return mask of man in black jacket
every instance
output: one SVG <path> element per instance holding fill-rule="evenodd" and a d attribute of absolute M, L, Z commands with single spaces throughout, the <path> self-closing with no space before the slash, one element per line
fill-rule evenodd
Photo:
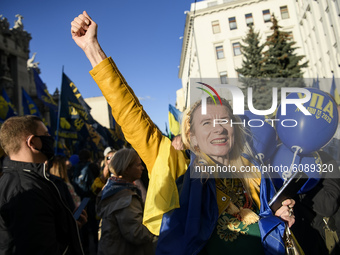
<path fill-rule="evenodd" d="M 327 166 L 327 172 L 323 173 L 322 177 L 316 186 L 306 193 L 298 195 L 293 199 L 297 202 L 294 207 L 295 223 L 292 227 L 293 232 L 302 248 L 306 254 L 340 254 L 340 242 L 335 240 L 340 237 L 340 182 L 338 168 L 336 161 L 328 154 L 323 151 L 319 151 L 319 153 L 323 166 Z M 327 226 L 325 223 L 325 219 L 327 219 Z"/>
<path fill-rule="evenodd" d="M 72 213 L 66 206 L 62 200 L 58 189 L 50 179 L 45 167 L 46 161 L 52 157 L 54 153 L 53 145 L 54 141 L 41 119 L 35 116 L 21 116 L 10 118 L 4 122 L 0 130 L 0 143 L 5 152 L 8 156 L 3 163 L 3 174 L 0 180 L 0 255 L 5 254 L 83 254 L 79 236 L 78 227 Z"/>

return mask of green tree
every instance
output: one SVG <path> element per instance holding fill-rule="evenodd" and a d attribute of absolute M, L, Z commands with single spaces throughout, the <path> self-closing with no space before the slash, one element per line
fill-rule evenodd
<path fill-rule="evenodd" d="M 278 100 L 277 105 L 280 105 L 281 99 L 281 87 L 305 87 L 303 79 L 303 73 L 302 69 L 308 67 L 308 61 L 303 61 L 305 56 L 296 54 L 295 51 L 298 48 L 293 46 L 296 44 L 290 37 L 289 33 L 282 31 L 273 13 L 272 18 L 272 25 L 271 30 L 273 31 L 272 35 L 268 37 L 264 47 L 268 49 L 263 52 L 264 56 L 262 60 L 262 73 L 266 80 L 259 93 L 255 92 L 253 96 L 253 103 L 255 108 L 260 110 L 263 109 L 269 109 L 272 105 L 272 93 L 274 87 L 278 89 L 277 97 L 278 95 Z"/>
<path fill-rule="evenodd" d="M 253 26 L 250 26 L 248 32 L 241 45 L 241 50 L 243 55 L 242 66 L 241 68 L 237 68 L 236 71 L 242 76 L 241 81 L 243 84 L 243 88 L 245 95 L 248 87 L 251 87 L 253 92 L 253 104 L 256 109 L 265 109 L 268 104 L 269 104 L 270 96 L 268 97 L 269 90 L 264 86 L 264 82 L 262 78 L 264 77 L 264 72 L 263 68 L 264 64 L 263 57 L 263 50 L 265 45 L 260 43 L 260 36 L 258 32 L 255 32 Z M 245 108 L 248 109 L 247 99 L 245 102 Z"/>
<path fill-rule="evenodd" d="M 289 33 L 282 31 L 275 16 L 272 14 L 272 25 L 271 29 L 273 32 L 271 36 L 267 38 L 266 43 L 261 45 L 260 42 L 259 33 L 254 32 L 253 28 L 250 27 L 247 35 L 243 41 L 241 48 L 244 57 L 241 68 L 235 70 L 242 75 L 243 90 L 247 90 L 251 86 L 253 93 L 252 101 L 254 108 L 260 110 L 269 109 L 272 105 L 272 98 L 273 88 L 278 88 L 278 105 L 280 104 L 282 87 L 304 87 L 305 85 L 302 78 L 303 74 L 302 69 L 308 66 L 308 61 L 303 62 L 304 56 L 300 56 L 295 53 L 296 47 L 293 46 L 297 43 L 291 39 Z M 247 99 L 244 106 L 248 108 Z"/>
<path fill-rule="evenodd" d="M 262 68 L 263 64 L 263 56 L 262 52 L 264 47 L 264 45 L 260 43 L 259 33 L 254 31 L 253 27 L 250 26 L 246 37 L 242 40 L 244 44 L 241 44 L 241 51 L 243 55 L 242 67 L 235 70 L 244 77 L 249 78 L 249 77 L 254 78 L 263 77 L 263 72 Z"/>
<path fill-rule="evenodd" d="M 295 53 L 296 47 L 293 46 L 296 44 L 290 37 L 289 33 L 280 30 L 281 28 L 278 24 L 278 22 L 274 15 L 272 15 L 272 25 L 271 29 L 273 32 L 271 36 L 267 38 L 265 45 L 269 48 L 264 52 L 263 65 L 264 76 L 271 78 L 301 78 L 303 75 L 302 68 L 306 68 L 308 65 L 308 60 L 302 63 L 302 59 L 306 56 L 300 55 L 300 56 Z M 288 84 L 288 86 L 294 86 L 297 84 Z"/>

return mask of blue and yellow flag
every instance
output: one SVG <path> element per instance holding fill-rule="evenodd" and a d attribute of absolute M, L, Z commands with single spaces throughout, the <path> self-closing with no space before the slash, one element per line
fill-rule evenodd
<path fill-rule="evenodd" d="M 91 108 L 87 104 L 81 95 L 79 91 L 73 82 L 63 73 L 62 84 L 61 96 L 60 101 L 62 109 L 59 116 L 74 119 L 78 119 L 78 118 L 82 119 L 85 123 L 91 124 L 96 123 L 90 113 Z"/>
<path fill-rule="evenodd" d="M 320 89 L 319 86 L 319 80 L 318 75 L 316 81 L 314 78 L 313 81 L 312 87 L 315 88 Z"/>
<path fill-rule="evenodd" d="M 7 118 L 18 115 L 14 106 L 11 102 L 4 88 L 2 90 L 2 95 L 0 95 L 0 122 L 2 122 L 6 120 Z"/>
<path fill-rule="evenodd" d="M 36 104 L 33 100 L 27 93 L 22 86 L 22 103 L 24 115 L 34 115 L 42 119 L 42 120 L 46 126 L 49 130 L 50 132 L 50 127 L 47 122 L 41 114 Z M 53 133 L 50 134 L 53 135 Z"/>
<path fill-rule="evenodd" d="M 58 136 L 63 138 L 70 139 L 79 139 L 79 135 L 85 139 L 90 136 L 87 129 L 86 123 L 90 124 L 95 123 L 89 111 L 90 109 L 88 105 L 86 104 L 77 88 L 71 80 L 63 73 L 62 79 L 62 83 L 60 99 L 59 128 Z"/>
<path fill-rule="evenodd" d="M 334 74 L 333 76 L 332 83 L 330 93 L 334 98 L 337 105 L 340 105 L 340 95 L 339 95 L 335 81 Z"/>
<path fill-rule="evenodd" d="M 181 126 L 182 112 L 170 104 L 169 105 L 169 117 L 168 115 L 169 121 L 169 133 L 174 135 L 175 136 L 179 135 L 180 134 Z"/>
<path fill-rule="evenodd" d="M 22 86 L 22 102 L 24 115 L 34 115 L 40 117 L 41 117 L 41 115 L 37 106 L 30 96 L 27 93 Z"/>
<path fill-rule="evenodd" d="M 36 85 L 37 95 L 38 97 L 44 104 L 45 105 L 51 108 L 56 111 L 58 110 L 58 106 L 56 102 L 55 102 L 53 98 L 48 91 L 46 86 L 42 81 L 39 75 L 35 69 L 33 69 L 34 79 Z"/>

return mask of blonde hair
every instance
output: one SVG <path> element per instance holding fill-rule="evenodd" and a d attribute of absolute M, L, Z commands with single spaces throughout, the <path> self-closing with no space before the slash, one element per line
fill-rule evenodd
<path fill-rule="evenodd" d="M 260 172 L 252 172 L 244 173 L 239 171 L 240 169 L 245 163 L 243 159 L 242 154 L 246 154 L 255 161 L 254 154 L 246 138 L 250 136 L 250 133 L 240 125 L 233 125 L 234 133 L 234 143 L 229 154 L 229 164 L 235 166 L 238 171 L 234 174 L 236 178 L 240 178 L 248 194 L 250 194 L 250 186 L 252 185 L 259 190 L 259 185 L 257 180 L 261 176 Z M 198 100 L 189 110 L 188 108 L 183 115 L 182 124 L 182 140 L 184 144 L 187 148 L 190 148 L 190 136 L 195 133 L 194 126 L 194 122 L 193 118 L 194 114 L 201 106 L 202 101 Z M 233 111 L 231 106 L 227 100 L 221 97 L 222 104 L 226 109 L 230 117 L 233 122 L 242 122 L 239 116 L 233 115 Z M 207 105 L 211 105 L 215 104 L 214 100 L 210 96 L 207 100 Z M 198 159 L 199 158 L 203 158 L 200 151 L 194 151 Z M 218 99 L 215 95 L 214 99 L 218 102 Z"/>
<path fill-rule="evenodd" d="M 138 158 L 139 157 L 137 153 L 134 149 L 124 148 L 119 150 L 114 154 L 114 155 L 109 164 L 109 168 L 110 172 L 117 176 L 124 176 L 124 173 Z"/>
<path fill-rule="evenodd" d="M 50 174 L 57 176 L 64 180 L 67 183 L 69 183 L 69 178 L 68 178 L 66 162 L 66 157 L 58 155 L 56 156 L 54 156 L 49 163 L 51 166 L 49 170 Z"/>

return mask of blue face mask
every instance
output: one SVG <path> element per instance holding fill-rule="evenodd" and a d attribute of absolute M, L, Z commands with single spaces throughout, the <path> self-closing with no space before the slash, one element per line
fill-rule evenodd
<path fill-rule="evenodd" d="M 52 158 L 55 154 L 54 145 L 54 141 L 55 141 L 53 137 L 51 136 L 39 136 L 35 135 L 35 136 L 40 138 L 42 145 L 41 149 L 37 149 L 46 156 L 48 160 Z"/>

